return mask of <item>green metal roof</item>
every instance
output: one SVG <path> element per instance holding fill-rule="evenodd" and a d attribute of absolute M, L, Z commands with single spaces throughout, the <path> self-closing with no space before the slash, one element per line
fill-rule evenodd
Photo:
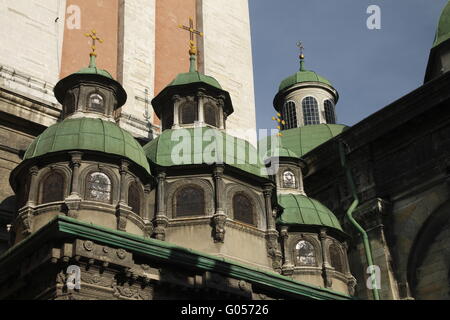
<path fill-rule="evenodd" d="M 309 125 L 282 131 L 282 136 L 278 138 L 274 137 L 265 138 L 265 140 L 260 141 L 260 147 L 262 147 L 266 144 L 267 151 L 271 149 L 271 139 L 277 139 L 277 142 L 281 147 L 286 149 L 293 154 L 295 154 L 299 157 L 303 156 L 307 153 L 329 140 L 343 132 L 348 127 L 344 125 L 330 124 L 320 124 L 318 125 Z M 272 151 L 271 151 L 267 154 L 272 154 Z"/>
<path fill-rule="evenodd" d="M 165 130 L 161 135 L 144 146 L 145 153 L 150 161 L 158 166 L 168 167 L 180 165 L 186 165 L 210 163 L 223 163 L 260 177 L 267 177 L 266 168 L 259 157 L 258 152 L 249 142 L 229 135 L 217 129 L 206 127 L 181 129 Z M 187 148 L 180 151 L 181 147 L 186 142 Z M 216 151 L 212 152 L 212 146 L 216 146 Z M 210 157 L 211 159 L 205 158 L 204 156 Z"/>
<path fill-rule="evenodd" d="M 94 74 L 106 77 L 110 79 L 114 79 L 111 74 L 107 71 L 102 69 L 97 68 L 96 63 L 96 57 L 95 55 L 91 55 L 90 58 L 90 63 L 88 67 L 86 68 L 84 68 L 75 73 L 76 74 Z"/>
<path fill-rule="evenodd" d="M 289 87 L 299 83 L 308 82 L 317 82 L 332 86 L 332 85 L 328 80 L 323 77 L 312 71 L 304 70 L 302 70 L 288 77 L 282 81 L 279 87 L 279 91 L 281 91 Z"/>
<path fill-rule="evenodd" d="M 214 78 L 213 77 L 204 75 L 197 71 L 193 71 L 193 72 L 182 73 L 177 75 L 175 79 L 168 85 L 168 87 L 173 86 L 183 85 L 195 83 L 205 83 L 209 85 L 218 89 L 222 90 L 222 88 L 218 81 Z"/>
<path fill-rule="evenodd" d="M 446 6 L 443 10 L 441 15 L 436 33 L 436 35 L 433 47 L 435 47 L 439 45 L 450 38 L 450 1 L 449 1 Z"/>
<path fill-rule="evenodd" d="M 77 118 L 75 119 L 67 119 L 48 128 L 39 136 L 34 140 L 25 153 L 24 160 L 35 158 L 47 154 L 61 151 L 78 150 L 82 150 L 97 151 L 120 156 L 127 158 L 140 166 L 150 173 L 149 165 L 146 158 L 144 151 L 140 144 L 127 132 L 114 123 L 100 119 L 86 118 Z"/>
<path fill-rule="evenodd" d="M 303 225 L 324 226 L 336 229 L 343 232 L 341 225 L 335 215 L 326 207 L 318 201 L 304 195 L 284 194 L 280 194 L 278 197 L 278 202 L 284 209 L 282 214 L 277 219 L 277 224 L 284 225 Z"/>

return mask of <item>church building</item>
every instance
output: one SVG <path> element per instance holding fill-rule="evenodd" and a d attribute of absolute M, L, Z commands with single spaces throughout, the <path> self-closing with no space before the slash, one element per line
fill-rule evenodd
<path fill-rule="evenodd" d="M 329 80 L 311 70 L 302 48 L 298 71 L 281 81 L 272 101 L 280 125 L 278 134 L 257 140 L 248 0 L 84 0 L 6 1 L 0 7 L 0 21 L 15 21 L 17 29 L 0 32 L 11 45 L 0 48 L 0 290 L 0 300 L 117 300 L 202 299 L 255 300 L 450 299 L 450 221 L 448 217 L 450 177 L 450 94 L 450 1 L 442 12 L 428 64 L 424 85 L 351 127 L 336 123 L 339 93 Z"/>

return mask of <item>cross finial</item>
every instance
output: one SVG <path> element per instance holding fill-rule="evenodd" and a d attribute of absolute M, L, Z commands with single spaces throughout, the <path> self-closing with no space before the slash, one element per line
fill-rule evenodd
<path fill-rule="evenodd" d="M 179 25 L 179 28 L 183 29 L 189 32 L 190 33 L 190 37 L 189 46 L 190 46 L 189 53 L 191 56 L 195 56 L 197 53 L 197 48 L 195 45 L 195 35 L 202 36 L 203 36 L 203 33 L 195 29 L 194 22 L 192 18 L 189 18 L 189 26 Z"/>
<path fill-rule="evenodd" d="M 92 40 L 92 44 L 91 49 L 92 47 L 92 51 L 90 54 L 91 58 L 92 56 L 96 57 L 97 56 L 96 49 L 96 43 L 97 39 L 100 43 L 103 43 L 104 41 L 98 37 L 96 31 L 94 30 L 92 30 L 91 33 L 86 33 L 85 35 L 86 37 L 90 37 Z"/>
<path fill-rule="evenodd" d="M 297 42 L 297 46 L 299 49 L 300 53 L 299 57 L 300 61 L 300 71 L 304 71 L 304 61 L 305 57 L 303 51 L 304 53 L 304 47 L 302 42 L 300 41 Z"/>

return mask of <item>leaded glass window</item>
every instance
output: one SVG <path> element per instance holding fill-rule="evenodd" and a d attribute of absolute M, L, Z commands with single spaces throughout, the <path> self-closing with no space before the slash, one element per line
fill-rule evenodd
<path fill-rule="evenodd" d="M 314 246 L 308 241 L 304 240 L 302 240 L 297 243 L 295 250 L 296 254 L 295 259 L 296 265 L 316 266 L 316 255 Z"/>
<path fill-rule="evenodd" d="M 105 174 L 101 172 L 94 172 L 89 175 L 86 182 L 86 199 L 91 200 L 105 202 L 111 202 L 111 181 L 109 177 Z"/>
<path fill-rule="evenodd" d="M 204 215 L 205 209 L 205 201 L 204 192 L 202 188 L 195 186 L 187 186 L 182 188 L 177 192 L 176 197 L 176 217 L 182 217 L 191 216 Z"/>
<path fill-rule="evenodd" d="M 217 114 L 216 109 L 212 104 L 208 103 L 207 102 L 204 106 L 204 115 L 205 123 L 215 127 L 218 127 Z"/>
<path fill-rule="evenodd" d="M 103 97 L 99 94 L 98 93 L 94 93 L 90 95 L 88 101 L 88 110 L 93 111 L 100 112 L 104 112 L 104 101 Z"/>
<path fill-rule="evenodd" d="M 243 193 L 238 193 L 234 195 L 233 200 L 233 211 L 234 219 L 241 222 L 252 225 L 255 225 L 254 218 L 254 213 L 253 215 L 254 209 L 252 203 L 248 196 L 247 196 Z"/>
<path fill-rule="evenodd" d="M 336 122 L 334 107 L 333 103 L 329 100 L 325 100 L 324 102 L 325 118 L 327 123 L 330 124 L 335 124 Z"/>
<path fill-rule="evenodd" d="M 283 118 L 285 121 L 284 129 L 288 129 L 295 128 L 297 127 L 297 123 L 296 106 L 294 102 L 290 101 L 284 104 L 283 109 Z"/>
<path fill-rule="evenodd" d="M 309 125 L 320 124 L 320 122 L 318 106 L 317 100 L 313 97 L 310 96 L 305 98 L 302 103 L 303 110 L 304 122 L 305 125 Z"/>
<path fill-rule="evenodd" d="M 285 170 L 282 177 L 282 184 L 283 188 L 296 188 L 296 180 L 295 175 L 292 171 L 288 170 Z"/>
<path fill-rule="evenodd" d="M 45 178 L 42 182 L 42 204 L 60 201 L 64 201 L 64 179 L 61 173 L 53 172 L 48 175 Z"/>
<path fill-rule="evenodd" d="M 343 262 L 341 252 L 338 247 L 334 242 L 333 244 L 331 244 L 329 248 L 330 258 L 330 262 L 331 266 L 335 268 L 336 271 L 343 273 L 344 271 Z"/>
<path fill-rule="evenodd" d="M 137 183 L 134 182 L 130 184 L 128 191 L 128 206 L 130 206 L 132 211 L 137 214 L 140 214 L 140 206 L 141 208 L 140 201 L 141 201 L 140 196 L 140 192 Z"/>
<path fill-rule="evenodd" d="M 197 104 L 193 102 L 184 102 L 180 107 L 180 123 L 183 124 L 193 124 L 194 122 L 198 120 Z"/>

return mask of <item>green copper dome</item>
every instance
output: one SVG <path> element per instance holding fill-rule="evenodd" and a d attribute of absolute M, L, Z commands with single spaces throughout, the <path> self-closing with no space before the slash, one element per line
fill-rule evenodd
<path fill-rule="evenodd" d="M 75 119 L 67 119 L 48 128 L 39 136 L 34 140 L 25 153 L 24 160 L 31 159 L 55 152 L 75 150 L 86 151 L 96 151 L 116 155 L 127 158 L 143 168 L 150 174 L 149 166 L 144 151 L 140 144 L 127 132 L 114 123 L 100 119 L 86 118 L 77 118 Z"/>
<path fill-rule="evenodd" d="M 84 68 L 75 73 L 76 74 L 94 74 L 98 75 L 103 76 L 110 79 L 114 79 L 111 74 L 107 71 L 106 70 L 97 68 L 96 63 L 96 57 L 95 55 L 91 55 L 90 58 L 90 63 L 88 67 L 86 68 Z"/>
<path fill-rule="evenodd" d="M 222 90 L 222 88 L 218 81 L 212 77 L 204 75 L 197 71 L 193 71 L 195 72 L 182 73 L 177 75 L 176 78 L 167 86 L 172 86 L 185 85 L 195 83 L 205 83 L 209 85 L 218 89 Z"/>
<path fill-rule="evenodd" d="M 335 215 L 326 207 L 318 201 L 304 195 L 284 194 L 280 194 L 278 197 L 278 202 L 284 209 L 282 214 L 277 219 L 277 224 L 282 225 L 300 225 L 323 226 L 333 228 L 343 232 L 341 225 Z"/>
<path fill-rule="evenodd" d="M 295 154 L 299 157 L 303 156 L 320 145 L 340 134 L 348 127 L 344 125 L 330 124 L 321 124 L 317 125 L 309 125 L 282 131 L 282 137 L 270 137 L 260 141 L 260 147 L 270 151 L 268 152 L 269 156 L 273 153 L 271 143 L 273 139 L 277 139 L 279 146 L 278 148 L 287 149 L 290 154 Z M 279 151 L 281 152 L 280 156 L 283 156 L 283 151 Z"/>
<path fill-rule="evenodd" d="M 168 167 L 180 165 L 187 165 L 211 163 L 217 162 L 223 163 L 251 174 L 262 177 L 267 177 L 266 169 L 258 155 L 258 151 L 249 142 L 229 135 L 217 129 L 202 127 L 204 128 L 191 128 L 183 129 L 165 130 L 161 135 L 144 146 L 144 150 L 150 162 L 159 166 Z"/>
<path fill-rule="evenodd" d="M 436 33 L 435 41 L 433 47 L 435 47 L 439 45 L 450 38 L 450 1 L 449 1 L 446 6 L 443 10 L 440 18 L 438 27 Z"/>
<path fill-rule="evenodd" d="M 308 82 L 317 82 L 325 84 L 329 86 L 333 86 L 332 85 L 328 80 L 314 72 L 313 71 L 301 70 L 285 79 L 282 81 L 279 87 L 279 91 L 281 91 L 289 87 L 299 83 Z"/>

